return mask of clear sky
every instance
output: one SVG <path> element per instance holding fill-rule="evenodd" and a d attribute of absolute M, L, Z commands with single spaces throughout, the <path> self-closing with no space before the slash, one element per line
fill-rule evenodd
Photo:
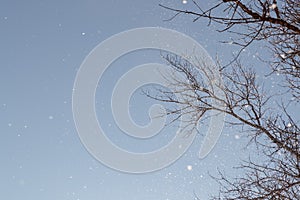
<path fill-rule="evenodd" d="M 190 2 L 184 4 L 179 0 L 166 1 L 162 0 L 110 0 L 38 1 L 30 0 L 26 1 L 1 0 L 0 7 L 0 151 L 1 166 L 0 174 L 0 198 L 10 200 L 24 199 L 63 200 L 88 200 L 101 199 L 124 200 L 184 200 L 193 199 L 193 191 L 205 200 L 208 194 L 216 192 L 218 187 L 207 173 L 215 174 L 217 167 L 234 176 L 232 166 L 238 164 L 240 158 L 246 159 L 248 154 L 243 149 L 245 142 L 236 130 L 226 129 L 212 152 L 205 159 L 199 160 L 198 153 L 203 136 L 199 135 L 187 153 L 172 165 L 159 171 L 140 175 L 122 173 L 106 167 L 91 156 L 80 142 L 74 123 L 72 113 L 72 91 L 77 71 L 84 59 L 93 48 L 108 37 L 128 29 L 152 26 L 170 28 L 186 34 L 198 41 L 208 52 L 214 58 L 217 54 L 223 62 L 230 61 L 231 55 L 237 49 L 228 44 L 220 44 L 219 41 L 228 39 L 229 36 L 216 33 L 214 27 L 207 27 L 205 21 L 194 22 L 187 16 L 181 16 L 170 22 L 163 21 L 171 17 L 171 13 L 158 6 L 159 3 L 182 8 L 192 6 Z M 159 52 L 141 51 L 122 58 L 108 69 L 97 91 L 96 102 L 97 113 L 100 122 L 110 135 L 111 140 L 121 147 L 144 152 L 168 143 L 174 132 L 174 127 L 167 127 L 159 137 L 150 141 L 133 141 L 118 129 L 112 117 L 109 98 L 114 84 L 122 74 L 136 65 L 149 62 L 162 62 L 159 57 Z M 148 124 L 147 111 L 153 102 L 137 91 L 132 98 L 131 112 L 134 120 L 140 124 Z M 259 48 L 255 47 L 244 53 L 249 58 L 252 65 L 257 64 L 256 54 Z M 206 6 L 203 0 L 202 6 Z"/>

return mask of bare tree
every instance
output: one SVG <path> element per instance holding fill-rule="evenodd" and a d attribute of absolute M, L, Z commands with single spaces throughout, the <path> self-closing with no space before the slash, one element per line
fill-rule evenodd
<path fill-rule="evenodd" d="M 255 41 L 266 41 L 270 44 L 269 48 L 274 54 L 274 59 L 268 61 L 272 61 L 272 70 L 285 74 L 290 89 L 295 96 L 300 96 L 300 84 L 299 80 L 300 76 L 300 62 L 299 58 L 300 50 L 300 0 L 281 0 L 277 2 L 277 0 L 249 0 L 245 1 L 237 0 L 227 0 L 219 1 L 217 4 L 206 10 L 203 10 L 197 2 L 193 0 L 195 7 L 195 11 L 189 10 L 182 10 L 169 7 L 162 5 L 161 6 L 176 13 L 174 15 L 170 20 L 181 14 L 188 14 L 194 16 L 194 22 L 202 18 L 207 18 L 209 21 L 209 25 L 214 22 L 224 26 L 225 27 L 218 32 L 230 32 L 236 34 L 238 37 L 231 43 L 241 46 L 240 50 L 234 61 L 238 58 L 241 52 Z M 238 31 L 241 26 L 245 27 L 243 32 Z"/>
<path fill-rule="evenodd" d="M 244 66 L 239 61 L 240 54 L 228 65 L 219 68 L 224 84 L 215 83 L 205 83 L 200 80 L 215 80 L 205 63 L 189 63 L 184 58 L 168 54 L 163 56 L 172 69 L 184 75 L 184 82 L 174 77 L 169 80 L 175 92 L 183 96 L 182 100 L 178 99 L 168 91 L 159 90 L 159 95 L 149 95 L 161 101 L 171 102 L 183 106 L 184 110 L 169 110 L 168 114 L 180 116 L 187 114 L 194 116 L 190 121 L 191 127 L 195 127 L 205 114 L 212 110 L 226 113 L 229 117 L 228 123 L 232 126 L 241 126 L 243 131 L 266 157 L 266 162 L 260 163 L 255 162 L 250 159 L 239 167 L 246 171 L 243 177 L 232 180 L 220 173 L 218 180 L 222 187 L 219 195 L 212 199 L 266 199 L 295 200 L 300 198 L 300 124 L 295 115 L 289 111 L 289 104 L 284 102 L 281 97 L 276 96 L 280 109 L 273 109 L 273 96 L 264 90 L 263 84 L 258 81 L 255 70 Z M 267 48 L 273 52 L 274 57 L 269 60 L 272 72 L 277 71 L 285 75 L 286 79 L 281 82 L 288 87 L 288 93 L 293 95 L 297 106 L 300 99 L 300 44 L 299 40 L 300 34 L 300 2 L 296 0 L 283 0 L 279 1 L 273 0 L 223 0 L 206 10 L 202 9 L 198 3 L 194 0 L 195 10 L 182 10 L 161 5 L 163 7 L 176 13 L 171 20 L 180 14 L 189 14 L 194 16 L 194 21 L 204 18 L 209 19 L 209 24 L 218 23 L 225 26 L 220 32 L 232 32 L 238 36 L 232 43 L 241 46 L 241 51 L 251 45 L 253 41 L 266 41 L 270 44 Z M 223 93 L 218 95 L 210 85 L 213 84 Z M 245 26 L 245 29 L 234 29 L 240 26 Z M 217 104 L 210 103 L 217 102 Z"/>

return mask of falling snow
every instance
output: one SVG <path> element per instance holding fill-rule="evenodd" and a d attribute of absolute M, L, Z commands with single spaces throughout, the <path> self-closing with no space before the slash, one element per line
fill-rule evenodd
<path fill-rule="evenodd" d="M 280 57 L 284 59 L 287 58 L 286 54 L 280 54 Z"/>
<path fill-rule="evenodd" d="M 274 3 L 268 8 L 273 9 L 277 8 L 277 5 Z"/>
<path fill-rule="evenodd" d="M 49 124 L 42 127 L 42 126 L 38 124 L 30 123 L 31 122 L 35 122 L 35 118 L 36 116 L 31 113 L 20 119 L 26 119 L 26 121 L 21 121 L 21 122 L 11 118 L 10 115 L 7 118 L 8 121 L 4 121 L 3 126 L 10 132 L 14 133 L 7 136 L 12 135 L 17 143 L 14 147 L 18 147 L 20 143 L 25 144 L 29 142 L 41 142 L 46 141 L 45 147 L 51 148 L 52 149 L 42 149 L 46 152 L 51 152 L 47 158 L 47 161 L 49 158 L 49 163 L 55 161 L 57 165 L 55 170 L 47 170 L 50 172 L 55 172 L 55 174 L 45 174 L 50 177 L 47 181 L 44 181 L 45 185 L 36 187 L 35 190 L 36 191 L 44 192 L 46 190 L 50 194 L 47 183 L 52 184 L 51 180 L 53 175 L 53 180 L 60 180 L 61 177 L 66 180 L 59 183 L 58 187 L 65 186 L 64 184 L 68 184 L 67 187 L 61 187 L 68 189 L 62 193 L 71 196 L 64 198 L 59 199 L 68 199 L 79 200 L 80 192 L 86 192 L 95 188 L 99 189 L 99 194 L 105 193 L 103 189 L 112 188 L 121 188 L 122 184 L 132 178 L 132 179 L 136 181 L 132 181 L 132 185 L 129 184 L 124 187 L 129 191 L 116 191 L 113 195 L 121 194 L 126 194 L 126 192 L 136 192 L 134 194 L 138 197 L 132 197 L 137 200 L 139 195 L 145 195 L 144 191 L 145 192 L 154 195 L 160 195 L 160 198 L 155 198 L 154 196 L 150 199 L 163 199 L 167 200 L 176 199 L 188 199 L 189 193 L 193 194 L 193 188 L 197 188 L 209 190 L 213 188 L 206 175 L 206 171 L 215 169 L 217 165 L 227 166 L 231 165 L 229 161 L 227 164 L 227 160 L 231 160 L 233 156 L 231 155 L 239 155 L 240 152 L 229 151 L 230 149 L 234 149 L 236 145 L 229 145 L 232 144 L 238 144 L 242 143 L 244 138 L 241 133 L 237 134 L 231 132 L 225 136 L 229 136 L 225 138 L 226 142 L 220 141 L 214 150 L 216 153 L 209 156 L 204 160 L 199 160 L 197 157 L 197 153 L 200 145 L 195 145 L 196 150 L 192 152 L 190 157 L 188 156 L 180 158 L 178 163 L 176 163 L 169 168 L 165 170 L 145 176 L 131 176 L 127 174 L 120 174 L 113 171 L 114 170 L 107 169 L 99 163 L 91 159 L 93 161 L 88 161 L 89 155 L 85 153 L 84 148 L 80 145 L 78 145 L 78 140 L 76 143 L 72 143 L 76 137 L 71 132 L 76 130 L 70 126 L 72 121 L 72 116 L 60 115 L 63 109 L 68 108 L 68 105 L 72 103 L 70 99 L 66 99 L 67 94 L 63 99 L 58 99 L 61 107 L 54 111 L 50 107 L 50 110 L 47 110 L 39 117 Z M 81 52 L 81 48 L 77 49 L 77 48 L 72 49 L 68 48 L 74 44 L 66 42 L 70 41 L 74 42 L 68 38 L 63 38 L 61 39 L 66 39 L 64 45 L 59 44 L 55 49 L 61 48 L 61 53 L 59 50 L 57 57 L 53 57 L 53 60 L 58 60 L 63 67 L 58 70 L 53 70 L 53 77 L 55 72 L 61 73 L 61 69 L 67 70 L 67 65 L 72 59 L 71 52 L 73 56 L 81 53 L 80 57 L 86 56 Z M 66 27 L 84 27 L 85 24 L 81 24 L 80 25 L 81 21 L 71 20 L 67 23 L 63 20 L 59 19 L 57 21 L 53 21 L 57 18 L 50 18 L 47 20 L 53 20 L 50 24 L 54 24 L 54 28 L 60 31 L 59 33 L 59 37 L 66 35 L 72 35 L 70 30 Z M 10 174 L 7 176 L 13 178 L 15 183 L 25 188 L 29 186 L 32 187 L 30 183 L 36 181 L 34 180 L 37 176 L 33 173 L 34 174 L 28 174 L 32 180 L 27 180 L 27 178 L 18 177 L 18 175 L 14 176 Z M 95 42 L 95 38 L 92 38 L 93 34 L 92 30 L 81 29 L 73 31 L 75 32 L 75 36 L 83 39 L 79 42 L 83 41 L 86 42 L 90 40 Z M 51 129 L 51 133 L 52 134 L 45 134 L 40 138 L 45 137 L 45 140 L 27 140 L 31 136 L 31 132 L 35 134 L 40 132 L 33 130 L 37 127 L 39 128 L 41 127 L 46 130 Z M 24 156 L 24 160 L 28 162 L 31 166 L 32 157 L 31 155 L 31 151 L 29 148 L 24 151 L 17 151 L 13 153 L 11 159 L 20 159 L 16 156 Z M 99 23 L 99 18 L 95 17 L 96 22 L 91 22 L 91 27 L 94 23 L 94 32 L 105 35 L 111 32 L 109 29 L 111 25 L 105 23 L 101 24 L 101 28 L 103 28 L 103 31 L 97 30 Z M 14 106 L 9 99 L 4 99 L 4 101 L 7 101 L 8 105 L 2 103 L 2 110 L 0 103 L 0 108 L 3 113 L 9 111 Z M 16 164 L 15 168 L 18 170 L 23 171 L 27 173 L 28 164 L 22 163 L 23 165 Z M 188 0 L 183 0 L 176 2 L 182 5 L 180 6 L 185 9 L 186 6 L 192 6 L 192 1 L 188 2 Z M 2 21 L 6 20 L 4 24 L 8 24 L 12 22 L 17 23 L 11 18 L 6 16 L 2 17 Z M 287 52 L 276 56 L 284 59 L 289 58 L 292 52 Z M 44 41 L 46 46 L 49 45 L 56 45 L 56 39 L 57 38 L 53 37 L 55 40 L 51 41 Z M 119 12 L 125 11 L 131 14 L 135 14 L 135 7 L 131 12 L 120 6 Z M 19 18 L 21 15 L 26 16 L 28 15 L 24 15 L 25 10 L 21 10 L 20 13 L 13 13 Z M 34 147 L 44 147 L 42 143 L 37 145 L 33 145 L 31 149 L 38 150 Z M 64 70 L 64 74 L 70 74 L 79 69 L 75 69 L 71 68 L 70 73 Z M 269 8 L 273 10 L 277 8 L 277 4 L 272 4 Z M 27 21 L 25 19 L 21 21 L 26 25 L 30 25 L 31 21 Z M 231 48 L 231 45 L 235 43 L 232 40 L 227 43 L 228 48 Z M 121 24 L 122 23 L 125 21 L 129 23 L 132 21 L 125 19 L 119 19 Z M 295 127 L 290 123 L 285 124 L 286 128 Z M 80 179 L 81 176 L 75 175 L 82 172 L 86 175 Z M 258 53 L 256 54 L 249 54 L 250 57 L 253 56 L 253 58 L 258 57 Z M 110 122 L 105 124 L 112 129 L 114 128 Z M 23 36 L 28 34 L 20 34 L 20 41 L 24 40 Z M 208 44 L 210 44 L 208 39 L 199 38 L 202 43 L 206 39 Z M 70 137 L 68 138 L 60 139 L 60 135 L 53 135 L 57 133 L 56 132 L 64 137 Z M 32 35 L 36 34 L 29 29 L 28 35 Z M 32 45 L 38 44 L 37 38 L 34 39 L 37 41 L 32 41 Z M 250 109 L 249 105 L 244 105 L 244 110 Z M 177 148 L 181 150 L 184 146 L 178 144 Z M 89 43 L 83 43 L 77 45 L 80 46 L 88 45 Z M 75 74 L 72 74 L 72 77 L 64 77 L 69 81 L 67 78 L 71 78 L 73 80 Z M 187 195 L 181 195 L 181 190 L 185 191 Z M 50 142 L 56 141 L 52 143 L 49 143 L 48 136 L 52 137 L 51 138 Z M 55 146 L 55 142 L 61 144 L 65 145 Z M 104 110 L 106 104 L 102 103 L 103 107 L 100 108 Z M 60 127 L 62 126 L 57 122 L 61 122 L 62 125 L 65 121 L 64 127 Z M 45 74 L 36 74 L 43 78 Z M 102 184 L 106 187 L 101 187 L 95 184 Z M 187 58 L 192 58 L 188 54 L 184 56 Z M 77 16 L 71 16 L 72 12 L 70 12 L 70 19 Z M 128 27 L 134 26 L 134 25 L 128 23 Z M 204 37 L 207 32 L 203 29 Z M 139 190 L 143 192 L 143 194 L 138 194 Z M 73 166 L 71 171 L 68 166 Z M 175 195 L 178 196 L 174 198 L 170 195 Z M 79 166 L 74 163 L 78 163 L 81 162 Z M 80 199 L 87 199 L 84 197 L 80 197 Z M 125 25 L 122 29 L 128 28 Z M 84 156 L 77 158 L 77 155 Z M 36 101 L 33 97 L 31 101 Z M 29 51 L 23 53 L 27 54 L 28 52 L 33 53 Z M 274 80 L 273 88 L 276 83 Z M 14 38 L 11 38 L 11 41 L 14 41 Z M 63 159 L 63 162 L 57 162 Z M 58 174 L 60 177 L 54 177 Z M 166 178 L 162 180 L 161 177 L 165 177 Z M 117 199 L 115 196 L 111 199 Z M 85 22 L 88 20 L 84 19 L 83 22 Z M 57 8 L 58 12 L 61 8 Z M 157 13 L 161 13 L 160 9 Z M 80 15 L 80 16 L 84 17 L 84 14 Z M 145 19 L 141 16 L 141 20 Z M 58 82 L 56 84 L 64 84 Z M 51 87 L 50 83 L 47 87 Z M 52 131 L 52 130 L 56 129 L 58 131 Z M 55 154 L 55 153 L 59 151 L 59 154 Z M 13 171 L 9 171 L 12 173 L 16 173 Z M 160 187 L 164 183 L 164 187 Z M 205 44 L 206 48 L 209 45 Z M 73 153 L 70 158 L 70 153 Z M 151 16 L 154 14 L 150 12 Z M 40 72 L 38 69 L 36 73 Z M 26 131 L 25 129 L 29 126 L 29 127 Z M 62 154 L 66 152 L 69 154 Z M 76 154 L 79 152 L 84 152 L 82 153 Z M 25 146 L 30 146 L 30 143 L 29 144 Z M 45 31 L 42 28 L 41 31 Z M 277 75 L 280 75 L 279 71 Z M 64 120 L 58 120 L 62 118 Z M 61 129 L 64 132 L 60 132 Z M 73 155 L 74 153 L 75 157 L 72 157 Z M 45 164 L 40 166 L 46 166 Z M 56 173 L 58 169 L 59 173 Z M 204 187 L 198 187 L 199 185 Z M 107 3 L 110 4 L 109 0 Z M 146 11 L 144 14 L 147 15 Z M 81 170 L 86 170 L 85 172 Z M 38 49 L 38 46 L 35 47 Z M 63 10 L 62 8 L 60 12 Z M 201 142 L 199 139 L 199 143 Z M 161 193 L 160 188 L 162 191 Z M 98 7 L 100 9 L 102 8 Z"/>
<path fill-rule="evenodd" d="M 235 137 L 235 139 L 240 139 L 240 135 L 237 134 L 233 137 Z"/>

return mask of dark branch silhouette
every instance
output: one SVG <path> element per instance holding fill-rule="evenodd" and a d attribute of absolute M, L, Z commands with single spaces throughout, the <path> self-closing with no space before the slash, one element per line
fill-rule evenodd
<path fill-rule="evenodd" d="M 291 91 L 296 97 L 300 95 L 300 84 L 299 80 L 300 76 L 300 62 L 299 58 L 300 52 L 300 0 L 283 0 L 279 2 L 275 0 L 250 0 L 246 1 L 234 0 L 224 0 L 219 2 L 214 6 L 206 10 L 203 10 L 198 3 L 194 0 L 195 10 L 182 10 L 163 5 L 160 6 L 176 13 L 175 14 L 171 19 L 173 19 L 180 14 L 186 14 L 194 16 L 194 21 L 204 18 L 209 19 L 209 25 L 213 22 L 223 25 L 225 27 L 219 32 L 225 32 L 225 31 L 237 34 L 238 37 L 233 41 L 227 41 L 240 46 L 241 48 L 237 55 L 229 64 L 229 65 L 236 61 L 240 55 L 242 51 L 255 41 L 267 41 L 270 45 L 269 49 L 273 51 L 274 58 L 271 60 L 267 60 L 271 62 L 273 71 L 281 73 L 285 75 Z M 245 27 L 242 32 L 235 28 L 241 26 Z"/>
<path fill-rule="evenodd" d="M 186 114 L 192 114 L 189 127 L 196 128 L 198 121 L 203 121 L 202 117 L 212 110 L 220 111 L 230 116 L 228 123 L 232 126 L 242 126 L 243 133 L 248 136 L 250 141 L 255 143 L 266 159 L 262 164 L 250 159 L 244 162 L 240 167 L 245 173 L 242 178 L 231 179 L 222 173 L 215 179 L 221 184 L 221 192 L 211 199 L 241 200 L 239 199 L 251 200 L 268 199 L 293 200 L 300 199 L 300 121 L 290 109 L 291 104 L 299 110 L 300 90 L 300 0 L 223 0 L 218 2 L 213 6 L 205 10 L 194 0 L 194 10 L 184 10 L 163 5 L 160 6 L 175 13 L 169 20 L 174 20 L 180 14 L 192 15 L 194 23 L 202 18 L 209 20 L 208 24 L 217 23 L 225 27 L 217 31 L 234 33 L 238 36 L 232 43 L 241 46 L 241 52 L 255 41 L 259 42 L 266 41 L 269 45 L 266 49 L 272 50 L 274 57 L 267 60 L 270 65 L 271 72 L 282 73 L 285 77 L 280 84 L 287 89 L 285 95 L 290 95 L 294 98 L 292 102 L 286 102 L 283 95 L 272 96 L 268 91 L 264 90 L 263 84 L 258 81 L 255 70 L 244 66 L 239 62 L 240 52 L 234 59 L 230 64 L 225 67 L 219 66 L 223 81 L 223 85 L 215 81 L 205 63 L 189 63 L 184 58 L 171 54 L 163 55 L 166 61 L 173 70 L 184 75 L 185 81 L 171 74 L 168 79 L 173 87 L 174 92 L 182 96 L 180 101 L 169 91 L 160 89 L 158 95 L 147 94 L 158 100 L 181 105 L 184 109 L 168 110 L 168 114 L 179 117 Z M 221 91 L 222 95 L 217 94 L 210 85 L 214 85 Z M 277 109 L 274 108 L 274 101 L 278 102 Z M 212 81 L 204 83 L 203 79 Z M 237 29 L 242 26 L 246 28 Z M 217 102 L 217 104 L 210 103 Z"/>

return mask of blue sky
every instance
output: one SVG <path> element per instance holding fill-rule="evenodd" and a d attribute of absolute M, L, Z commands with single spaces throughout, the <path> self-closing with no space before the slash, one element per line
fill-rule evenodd
<path fill-rule="evenodd" d="M 81 144 L 75 128 L 72 113 L 72 91 L 77 71 L 84 59 L 93 48 L 108 37 L 129 29 L 150 26 L 170 28 L 185 33 L 198 41 L 213 58 L 218 54 L 222 62 L 229 61 L 236 48 L 229 45 L 219 43 L 220 40 L 226 40 L 229 36 L 215 32 L 215 27 L 207 27 L 205 21 L 194 22 L 187 16 L 181 16 L 170 22 L 163 21 L 171 17 L 171 13 L 159 7 L 159 3 L 182 8 L 192 6 L 190 2 L 184 4 L 180 1 L 165 1 L 161 0 L 149 1 L 124 1 L 120 0 L 104 1 L 89 0 L 63 1 L 4 1 L 0 3 L 0 107 L 0 152 L 1 164 L 0 177 L 1 199 L 51 199 L 89 200 L 96 199 L 133 200 L 178 200 L 193 199 L 193 191 L 203 198 L 207 198 L 208 194 L 216 192 L 218 188 L 216 184 L 206 173 L 215 174 L 217 168 L 223 169 L 230 175 L 235 175 L 231 167 L 239 163 L 239 158 L 246 159 L 248 154 L 241 149 L 245 144 L 243 137 L 239 138 L 237 130 L 226 129 L 212 152 L 203 161 L 197 158 L 203 136 L 198 136 L 188 152 L 174 164 L 160 171 L 147 174 L 135 175 L 118 172 L 103 165 L 92 157 Z M 135 65 L 154 61 L 161 62 L 157 52 L 144 51 L 122 58 L 108 69 L 97 91 L 97 109 L 99 120 L 106 130 L 114 135 L 108 136 L 117 144 L 125 148 L 132 148 L 132 144 L 138 143 L 123 135 L 114 122 L 112 116 L 109 112 L 111 89 L 120 76 Z M 136 91 L 132 101 L 132 114 L 137 123 L 143 124 L 147 123 L 146 107 L 154 103 Z M 158 140 L 151 141 L 146 145 L 137 145 L 143 152 L 162 144 L 156 142 L 167 143 L 174 132 L 174 127 L 167 127 Z M 260 53 L 257 45 L 244 52 L 245 56 L 250 58 L 249 63 L 254 66 L 257 62 L 255 54 Z M 192 170 L 186 169 L 191 164 Z M 203 6 L 208 6 L 203 2 Z"/>

